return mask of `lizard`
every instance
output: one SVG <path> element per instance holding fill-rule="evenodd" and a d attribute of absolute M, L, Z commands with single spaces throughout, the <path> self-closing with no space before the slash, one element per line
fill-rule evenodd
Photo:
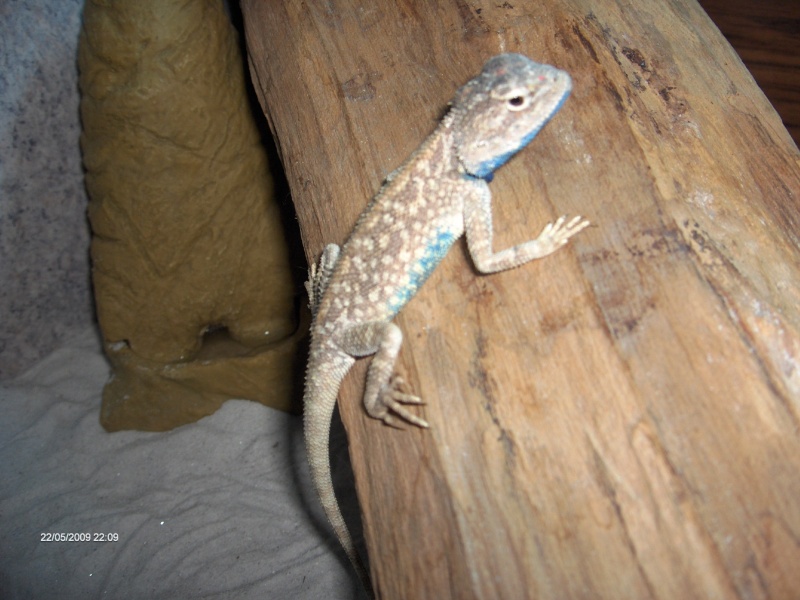
<path fill-rule="evenodd" d="M 312 263 L 306 285 L 313 320 L 304 394 L 304 436 L 313 484 L 333 529 L 368 593 L 373 593 L 370 580 L 343 519 L 332 485 L 329 451 L 330 424 L 342 381 L 357 358 L 374 355 L 367 373 L 363 402 L 368 415 L 392 427 L 407 423 L 426 429 L 430 425 L 409 409 L 424 402 L 417 396 L 403 392 L 404 379 L 392 374 L 402 341 L 402 330 L 391 321 L 417 291 L 454 242 L 464 234 L 473 263 L 480 273 L 495 273 L 549 255 L 590 224 L 580 216 L 568 220 L 564 215 L 546 226 L 537 238 L 498 252 L 493 252 L 490 182 L 496 169 L 529 143 L 548 120 L 558 111 L 571 91 L 571 77 L 563 70 L 537 63 L 520 54 L 501 54 L 490 59 L 477 76 L 459 89 L 438 126 L 402 166 L 390 174 L 360 217 L 343 247 L 330 243 L 323 251 L 318 267 Z"/>

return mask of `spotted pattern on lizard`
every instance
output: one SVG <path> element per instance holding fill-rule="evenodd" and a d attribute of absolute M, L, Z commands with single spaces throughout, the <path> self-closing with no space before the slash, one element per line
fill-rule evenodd
<path fill-rule="evenodd" d="M 590 223 L 580 217 L 562 217 L 547 225 L 537 238 L 495 253 L 492 248 L 491 195 L 488 184 L 496 170 L 533 139 L 542 126 L 558 111 L 572 87 L 568 73 L 517 54 L 503 54 L 488 60 L 480 74 L 458 90 L 446 116 L 424 143 L 399 169 L 393 172 L 363 212 L 343 248 L 331 243 L 323 252 L 319 267 L 312 266 L 307 288 L 314 317 L 304 399 L 306 445 L 314 486 L 335 532 L 367 590 L 371 592 L 371 583 L 343 520 L 332 486 L 329 458 L 330 423 L 341 382 L 357 358 L 374 354 L 368 371 L 363 403 L 368 414 L 390 426 L 405 422 L 424 428 L 429 424 L 406 406 L 422 404 L 421 398 L 401 391 L 402 380 L 392 372 L 402 341 L 402 332 L 391 320 L 420 288 L 457 238 L 465 234 L 468 249 L 476 268 L 484 274 L 505 270 L 551 254 Z"/>

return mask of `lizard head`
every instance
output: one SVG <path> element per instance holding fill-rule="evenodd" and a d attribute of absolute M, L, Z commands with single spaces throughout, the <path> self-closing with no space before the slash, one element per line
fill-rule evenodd
<path fill-rule="evenodd" d="M 487 62 L 479 75 L 460 88 L 453 101 L 449 116 L 450 126 L 454 132 L 457 157 L 465 173 L 474 177 L 490 179 L 493 172 L 532 140 L 540 129 L 559 109 L 571 91 L 571 79 L 567 73 L 552 66 L 539 64 L 520 54 L 502 54 L 494 57 Z"/>

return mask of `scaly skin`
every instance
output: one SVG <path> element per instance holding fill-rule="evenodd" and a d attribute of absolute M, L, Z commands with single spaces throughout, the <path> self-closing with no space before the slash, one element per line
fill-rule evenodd
<path fill-rule="evenodd" d="M 466 233 L 468 249 L 477 269 L 483 273 L 502 271 L 551 254 L 590 223 L 577 216 L 569 221 L 564 217 L 546 226 L 540 235 L 534 240 L 495 253 L 492 248 L 491 196 L 488 184 L 494 171 L 532 140 L 541 127 L 556 113 L 570 92 L 571 81 L 567 73 L 511 53 L 489 59 L 481 73 L 457 92 L 450 111 L 431 135 L 400 169 L 394 172 L 362 214 L 344 247 L 327 246 L 318 269 L 312 267 L 307 287 L 314 318 L 305 392 L 305 437 L 313 481 L 327 516 L 367 591 L 372 592 L 369 577 L 357 553 L 333 492 L 329 459 L 330 424 L 341 382 L 357 358 L 374 354 L 367 376 L 364 398 L 366 413 L 390 426 L 404 421 L 425 428 L 429 424 L 404 406 L 422 404 L 418 397 L 400 392 L 401 379 L 392 376 L 394 364 L 402 342 L 402 332 L 391 321 L 429 276 L 455 240 Z"/>

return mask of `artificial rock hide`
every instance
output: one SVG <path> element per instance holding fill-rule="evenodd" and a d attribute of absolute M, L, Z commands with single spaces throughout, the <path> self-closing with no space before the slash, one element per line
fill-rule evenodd
<path fill-rule="evenodd" d="M 91 251 L 97 314 L 113 374 L 104 391 L 101 420 L 106 429 L 166 430 L 213 413 L 227 398 L 248 398 L 286 410 L 291 404 L 297 345 L 304 335 L 296 317 L 294 285 L 290 275 L 287 249 L 265 155 L 248 103 L 238 39 L 219 0 L 152 0 L 133 2 L 86 1 L 79 53 L 83 154 L 90 200 L 89 215 L 93 233 Z"/>

